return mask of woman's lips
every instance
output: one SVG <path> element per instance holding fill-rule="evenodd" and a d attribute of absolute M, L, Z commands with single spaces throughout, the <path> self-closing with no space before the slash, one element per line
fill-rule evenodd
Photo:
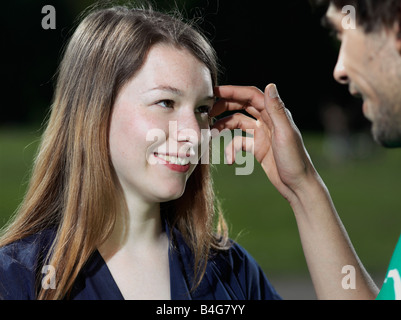
<path fill-rule="evenodd" d="M 167 155 L 155 153 L 154 154 L 155 157 L 160 160 L 159 163 L 163 164 L 173 171 L 182 172 L 186 172 L 189 170 L 190 166 L 190 161 L 189 157 L 180 157 L 176 155 L 175 156 L 171 155 Z"/>

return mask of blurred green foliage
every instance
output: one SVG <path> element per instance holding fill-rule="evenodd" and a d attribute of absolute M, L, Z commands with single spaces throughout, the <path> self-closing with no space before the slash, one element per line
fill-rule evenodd
<path fill-rule="evenodd" d="M 340 216 L 362 261 L 370 272 L 384 275 L 401 230 L 401 201 L 400 197 L 401 181 L 401 171 L 399 167 L 401 160 L 401 150 L 388 150 L 374 147 L 373 153 L 365 157 L 350 158 L 341 163 L 332 163 L 323 150 L 325 139 L 322 134 L 308 134 L 304 136 L 306 146 L 319 172 L 329 189 Z M 295 273 L 306 273 L 307 270 L 294 217 L 290 206 L 278 193 L 270 183 L 259 165 L 255 162 L 255 172 L 248 176 L 235 176 L 235 166 L 218 165 L 215 174 L 215 182 L 217 193 L 223 202 L 223 206 L 232 228 L 232 237 L 239 234 L 238 241 L 248 249 L 259 262 L 266 272 L 284 275 L 288 272 Z"/>

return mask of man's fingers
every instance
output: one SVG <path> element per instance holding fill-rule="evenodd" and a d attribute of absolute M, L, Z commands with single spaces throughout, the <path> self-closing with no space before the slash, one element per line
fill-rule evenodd
<path fill-rule="evenodd" d="M 254 141 L 253 137 L 234 136 L 232 140 L 226 147 L 225 149 L 225 153 L 227 164 L 232 164 L 234 163 L 236 158 L 236 154 L 238 151 L 242 151 L 249 152 L 253 154 L 254 152 Z"/>
<path fill-rule="evenodd" d="M 264 95 L 266 110 L 269 116 L 274 127 L 279 127 L 283 128 L 283 126 L 288 126 L 292 122 L 291 117 L 289 111 L 285 107 L 284 103 L 281 99 L 278 93 L 277 88 L 275 84 L 269 84 L 265 89 L 265 95 Z"/>
<path fill-rule="evenodd" d="M 237 111 L 246 109 L 248 107 L 247 104 L 239 102 L 234 101 L 230 101 L 223 99 L 221 99 L 215 103 L 210 113 L 210 116 L 213 117 L 217 116 L 221 114 L 226 111 Z"/>
<path fill-rule="evenodd" d="M 221 131 L 225 129 L 233 130 L 236 129 L 240 129 L 244 131 L 246 131 L 246 129 L 257 129 L 258 127 L 257 121 L 243 114 L 239 113 L 235 113 L 235 114 L 220 119 L 214 123 L 213 128 L 217 129 L 217 130 Z"/>
<path fill-rule="evenodd" d="M 215 88 L 214 92 L 217 97 L 233 101 L 242 102 L 248 103 L 250 106 L 255 104 L 261 106 L 263 105 L 263 92 L 256 87 L 246 86 L 221 86 Z"/>
<path fill-rule="evenodd" d="M 243 109 L 260 121 L 266 124 L 268 128 L 279 127 L 284 129 L 292 125 L 292 119 L 290 113 L 286 108 L 278 93 L 277 88 L 275 84 L 269 84 L 265 89 L 264 93 L 255 87 L 231 86 L 221 86 L 215 88 L 215 95 L 220 99 L 212 109 L 211 116 L 215 116 L 225 111 L 233 111 Z"/>
<path fill-rule="evenodd" d="M 215 116 L 225 111 L 246 109 L 247 107 L 252 106 L 261 112 L 264 108 L 264 95 L 262 91 L 255 87 L 231 86 L 222 86 L 214 88 L 215 96 L 221 99 L 216 103 L 211 112 L 211 116 Z"/>

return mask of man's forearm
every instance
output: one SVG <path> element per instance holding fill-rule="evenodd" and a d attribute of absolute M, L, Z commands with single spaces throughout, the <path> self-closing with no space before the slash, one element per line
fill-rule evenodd
<path fill-rule="evenodd" d="M 321 179 L 318 177 L 297 192 L 297 197 L 292 201 L 291 205 L 295 215 L 306 260 L 316 292 L 318 299 L 375 299 L 378 293 L 378 289 L 364 268 L 355 251 L 344 227 L 337 213 L 327 189 Z"/>

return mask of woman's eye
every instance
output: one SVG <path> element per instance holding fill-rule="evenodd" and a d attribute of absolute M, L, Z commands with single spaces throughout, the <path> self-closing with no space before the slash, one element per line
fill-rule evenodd
<path fill-rule="evenodd" d="M 198 113 L 202 113 L 209 114 L 211 110 L 211 107 L 209 106 L 201 106 L 197 108 L 196 111 Z"/>
<path fill-rule="evenodd" d="M 156 105 L 158 105 L 164 108 L 173 108 L 174 106 L 174 101 L 170 100 L 162 100 L 156 103 Z"/>

